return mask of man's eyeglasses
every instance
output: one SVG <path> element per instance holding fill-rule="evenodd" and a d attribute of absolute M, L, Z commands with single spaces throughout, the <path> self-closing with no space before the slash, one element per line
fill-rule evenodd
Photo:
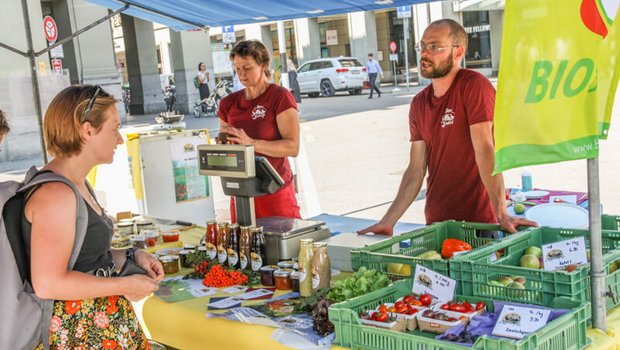
<path fill-rule="evenodd" d="M 460 46 L 461 45 L 438 46 L 440 45 L 435 44 L 431 44 L 427 45 L 422 43 L 419 43 L 414 46 L 415 50 L 419 53 L 423 53 L 421 52 L 426 51 L 433 55 L 440 53 L 442 51 L 452 48 Z"/>
<path fill-rule="evenodd" d="M 108 97 L 110 96 L 101 86 L 97 85 L 95 85 L 95 91 L 91 98 L 90 99 L 82 115 L 80 122 L 83 123 L 86 121 L 86 117 L 92 108 L 96 99 L 96 98 L 99 94 L 101 92 L 104 97 Z"/>

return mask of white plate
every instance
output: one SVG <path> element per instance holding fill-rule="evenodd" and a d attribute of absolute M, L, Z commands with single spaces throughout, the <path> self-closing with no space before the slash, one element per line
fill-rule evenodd
<path fill-rule="evenodd" d="M 557 228 L 580 229 L 587 229 L 589 226 L 589 218 L 588 211 L 578 206 L 565 203 L 550 203 L 548 204 L 543 204 L 532 207 L 526 211 L 525 216 L 528 219 L 536 222 L 541 226 L 547 226 Z"/>
<path fill-rule="evenodd" d="M 541 198 L 547 195 L 549 195 L 549 192 L 547 191 L 537 190 L 533 190 L 531 191 L 521 192 L 525 195 L 527 199 L 536 199 Z"/>

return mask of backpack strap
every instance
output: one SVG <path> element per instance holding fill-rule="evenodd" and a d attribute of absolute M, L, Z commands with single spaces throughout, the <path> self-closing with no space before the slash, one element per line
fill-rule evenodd
<path fill-rule="evenodd" d="M 53 182 L 60 182 L 64 183 L 72 189 L 76 197 L 77 204 L 75 237 L 71 255 L 67 267 L 69 269 L 73 269 L 81 249 L 86 233 L 88 222 L 88 213 L 86 204 L 79 191 L 72 182 L 63 176 L 52 172 L 37 172 L 35 166 L 29 169 L 25 178 L 24 185 L 17 191 L 27 193 L 44 183 Z M 49 331 L 52 315 L 53 317 L 53 308 L 54 300 L 42 300 L 42 306 L 43 314 L 40 327 L 42 340 L 41 340 L 45 350 L 49 350 Z"/>

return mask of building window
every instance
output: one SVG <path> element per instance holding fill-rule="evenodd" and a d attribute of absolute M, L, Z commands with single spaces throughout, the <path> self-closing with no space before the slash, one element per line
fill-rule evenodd
<path fill-rule="evenodd" d="M 490 24 L 488 11 L 465 11 L 463 14 L 463 24 L 468 36 L 468 48 L 465 57 L 465 65 L 469 68 L 489 68 L 492 66 L 491 59 Z"/>

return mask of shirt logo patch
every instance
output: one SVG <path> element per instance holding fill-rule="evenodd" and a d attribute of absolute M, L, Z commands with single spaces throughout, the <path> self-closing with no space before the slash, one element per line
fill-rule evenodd
<path fill-rule="evenodd" d="M 449 125 L 455 124 L 454 123 L 455 116 L 454 113 L 450 108 L 446 108 L 446 109 L 442 118 L 441 119 L 441 127 L 443 128 Z"/>
<path fill-rule="evenodd" d="M 260 105 L 258 105 L 253 109 L 252 114 L 252 120 L 255 120 L 259 118 L 263 118 L 264 120 L 266 113 L 266 108 Z"/>

